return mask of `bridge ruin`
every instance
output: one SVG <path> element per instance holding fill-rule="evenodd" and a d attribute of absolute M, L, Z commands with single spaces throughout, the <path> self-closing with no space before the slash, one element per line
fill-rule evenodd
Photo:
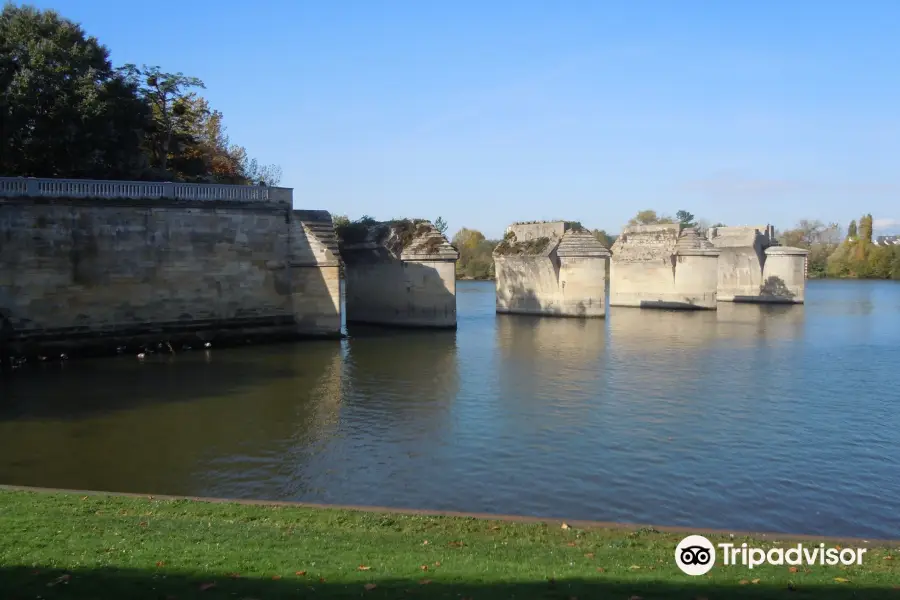
<path fill-rule="evenodd" d="M 627 226 L 611 248 L 612 255 L 610 273 L 610 305 L 651 308 L 716 309 L 717 263 L 719 252 L 693 228 L 686 228 L 678 224 Z"/>
<path fill-rule="evenodd" d="M 609 252 L 591 233 L 573 222 L 559 222 L 519 223 L 509 226 L 504 240 L 493 251 L 496 276 L 496 313 L 527 314 L 569 317 L 604 317 L 606 312 L 605 293 Z"/>
<path fill-rule="evenodd" d="M 337 232 L 345 273 L 346 322 L 408 327 L 456 328 L 457 324 L 456 311 L 456 263 L 459 253 L 429 221 L 421 219 L 403 219 L 383 222 L 371 220 L 359 221 L 339 226 Z"/>
<path fill-rule="evenodd" d="M 807 250 L 778 245 L 773 225 L 761 226 L 717 227 L 711 228 L 708 233 L 709 242 L 720 250 L 717 278 L 718 282 L 717 295 L 719 301 L 740 302 L 804 303 Z"/>
<path fill-rule="evenodd" d="M 341 328 L 339 258 L 330 215 L 327 211 L 294 210 L 291 188 L 125 181 L 0 178 L 0 310 L 4 332 L 0 338 L 8 354 L 41 354 L 64 351 L 106 352 L 123 345 L 135 347 L 165 343 L 173 352 L 184 345 L 311 337 L 339 337 Z"/>

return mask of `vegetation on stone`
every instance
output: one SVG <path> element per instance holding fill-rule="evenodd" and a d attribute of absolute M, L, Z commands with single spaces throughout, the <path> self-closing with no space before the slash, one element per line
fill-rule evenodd
<path fill-rule="evenodd" d="M 177 181 L 210 183 L 278 185 L 282 173 L 278 166 L 260 166 L 242 147 L 231 143 L 225 132 L 222 113 L 213 109 L 196 91 L 205 87 L 199 78 L 163 71 L 158 66 L 111 66 L 108 49 L 76 24 L 53 11 L 6 4 L 0 14 L 0 168 L 5 176 Z"/>
<path fill-rule="evenodd" d="M 536 255 L 545 251 L 550 243 L 550 238 L 546 237 L 540 237 L 519 242 L 514 236 L 506 237 L 495 247 L 495 254 L 503 256 L 526 255 Z"/>
<path fill-rule="evenodd" d="M 352 597 L 377 598 L 620 598 L 627 599 L 766 598 L 784 595 L 825 599 L 895 597 L 900 574 L 900 557 L 887 547 L 871 547 L 861 566 L 810 567 L 764 566 L 752 569 L 717 566 L 706 576 L 693 578 L 680 573 L 674 562 L 674 548 L 683 535 L 651 529 L 584 529 L 568 525 L 324 509 L 111 496 L 0 491 L 0 598 L 126 598 L 130 599 Z M 712 540 L 769 548 L 778 543 L 741 537 L 707 536 Z"/>

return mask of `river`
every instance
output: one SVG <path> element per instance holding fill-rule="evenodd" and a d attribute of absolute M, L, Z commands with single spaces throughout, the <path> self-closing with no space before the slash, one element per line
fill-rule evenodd
<path fill-rule="evenodd" d="M 612 308 L 604 321 L 495 315 L 492 282 L 459 282 L 456 332 L 352 329 L 349 339 L 152 355 L 142 362 L 131 356 L 35 365 L 0 380 L 0 483 L 131 492 L 345 503 L 822 535 L 900 538 L 900 306 L 900 284 L 890 282 L 809 281 L 806 306 L 761 306 L 720 303 L 718 312 L 681 312 Z"/>

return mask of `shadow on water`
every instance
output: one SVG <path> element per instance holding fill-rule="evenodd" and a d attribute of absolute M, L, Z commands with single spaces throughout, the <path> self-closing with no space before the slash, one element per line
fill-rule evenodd
<path fill-rule="evenodd" d="M 491 584 L 464 580 L 451 583 L 435 581 L 423 585 L 420 578 L 392 578 L 373 576 L 363 581 L 348 583 L 321 582 L 317 578 L 290 576 L 277 579 L 231 578 L 226 575 L 199 577 L 162 569 L 147 571 L 133 569 L 83 568 L 67 571 L 55 569 L 37 570 L 31 567 L 0 566 L 0 593 L 10 600 L 72 598 L 120 599 L 203 598 L 207 599 L 262 598 L 266 599 L 308 597 L 321 598 L 442 598 L 570 600 L 574 598 L 603 598 L 655 600 L 695 600 L 699 598 L 740 598 L 753 599 L 783 597 L 831 600 L 849 598 L 881 599 L 897 597 L 897 590 L 886 584 L 879 586 L 819 584 L 774 585 L 763 581 L 753 585 L 724 584 L 686 577 L 675 582 L 657 581 L 622 581 L 611 577 L 598 580 L 557 578 L 553 579 L 512 581 Z M 65 575 L 70 577 L 64 582 L 48 587 L 47 583 Z M 364 590 L 365 582 L 375 583 L 375 588 Z"/>
<path fill-rule="evenodd" d="M 142 360 L 130 354 L 112 358 L 86 359 L 69 363 L 37 363 L 19 371 L 12 377 L 0 379 L 0 421 L 31 419 L 79 419 L 113 411 L 126 411 L 163 403 L 196 402 L 211 399 L 221 399 L 255 386 L 281 381 L 319 377 L 341 353 L 340 342 L 328 340 L 254 347 L 200 350 L 175 354 L 149 354 Z"/>
<path fill-rule="evenodd" d="M 86 361 L 59 366 L 51 378 L 38 372 L 20 374 L 5 386 L 12 392 L 5 400 L 0 434 L 0 481 L 29 485 L 75 486 L 99 490 L 153 492 L 171 489 L 193 494 L 208 490 L 212 481 L 221 494 L 273 496 L 295 473 L 278 472 L 277 465 L 291 462 L 295 448 L 312 448 L 337 425 L 342 393 L 340 344 L 335 341 L 294 345 L 236 349 L 216 353 L 215 359 L 198 354 L 188 357 L 165 357 L 140 363 L 135 358 Z"/>

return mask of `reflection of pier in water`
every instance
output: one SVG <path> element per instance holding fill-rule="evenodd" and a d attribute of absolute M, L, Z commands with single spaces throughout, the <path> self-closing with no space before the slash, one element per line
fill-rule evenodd
<path fill-rule="evenodd" d="M 5 399 L 0 406 L 0 455 L 15 456 L 14 447 L 40 448 L 40 453 L 16 463 L 0 463 L 0 478 L 4 483 L 116 491 L 273 497 L 272 489 L 282 487 L 278 496 L 293 494 L 304 486 L 304 453 L 326 440 L 338 422 L 342 394 L 340 344 L 331 341 L 179 354 L 175 356 L 152 355 L 140 363 L 133 356 L 82 362 L 61 367 L 47 365 L 55 371 L 51 377 L 25 372 L 4 388 Z"/>
<path fill-rule="evenodd" d="M 350 392 L 345 398 L 344 412 L 366 411 L 366 418 L 361 420 L 379 429 L 409 425 L 411 420 L 421 421 L 420 425 L 436 426 L 442 420 L 433 418 L 436 413 L 449 412 L 459 390 L 459 376 L 457 362 L 456 332 L 443 330 L 401 330 L 353 325 L 348 332 L 352 338 L 347 342 L 348 351 L 344 366 L 344 378 Z"/>
<path fill-rule="evenodd" d="M 618 354 L 631 354 L 654 355 L 663 350 L 684 351 L 699 350 L 713 346 L 756 345 L 762 342 L 777 340 L 790 340 L 802 335 L 805 314 L 803 306 L 787 305 L 768 305 L 729 303 L 719 303 L 716 311 L 700 312 L 668 311 L 645 311 L 626 309 L 612 310 L 609 320 L 611 350 Z"/>
<path fill-rule="evenodd" d="M 551 424 L 532 420 L 533 413 L 543 413 L 545 404 L 555 404 L 560 410 L 554 414 L 556 424 L 583 422 L 591 410 L 591 400 L 603 386 L 605 374 L 606 327 L 604 319 L 588 319 L 507 315 L 496 315 L 496 337 L 501 359 L 498 363 L 498 401 L 505 413 L 502 418 L 521 426 L 551 428 Z"/>
<path fill-rule="evenodd" d="M 612 373 L 609 378 L 610 388 L 627 396 L 630 405 L 618 407 L 622 418 L 638 418 L 632 412 L 637 404 L 644 413 L 642 417 L 660 423 L 687 423 L 696 418 L 708 424 L 734 420 L 742 410 L 752 411 L 763 390 L 773 389 L 774 382 L 781 379 L 785 359 L 780 343 L 802 337 L 804 324 L 804 307 L 797 305 L 769 305 L 720 303 L 715 311 L 706 312 L 614 310 L 609 318 Z M 726 376 L 729 402 L 723 405 L 718 401 L 722 396 L 723 372 Z"/>

